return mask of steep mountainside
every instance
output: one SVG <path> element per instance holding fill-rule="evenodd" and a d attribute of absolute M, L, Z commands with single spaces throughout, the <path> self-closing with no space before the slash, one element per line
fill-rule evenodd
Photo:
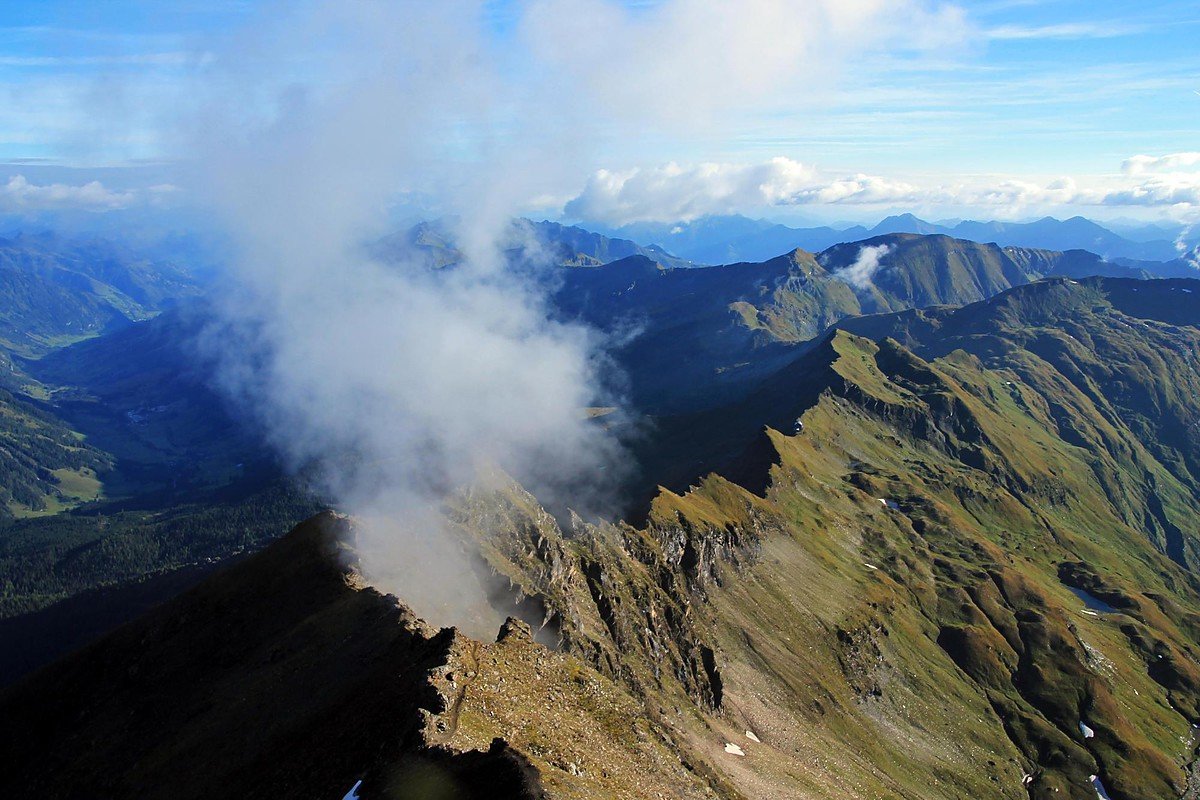
<path fill-rule="evenodd" d="M 448 783 L 486 774 L 492 797 L 960 798 L 969 797 L 1092 800 L 1100 787 L 1116 800 L 1195 797 L 1193 723 L 1200 722 L 1200 590 L 1194 431 L 1200 415 L 1200 313 L 1188 297 L 1200 282 L 1059 279 L 1018 287 L 967 308 L 900 312 L 855 320 L 819 339 L 754 390 L 719 411 L 676 420 L 676 433 L 696 441 L 693 485 L 660 490 L 639 525 L 556 521 L 516 485 L 465 493 L 449 501 L 445 514 L 464 545 L 476 546 L 501 597 L 513 600 L 560 648 L 547 650 L 520 622 L 506 624 L 494 645 L 428 627 L 345 571 L 331 538 L 354 539 L 331 517 L 313 520 L 264 553 L 95 645 L 0 694 L 0 718 L 6 719 L 0 786 L 55 799 L 84 786 L 115 795 L 198 797 L 235 784 L 242 796 L 337 795 L 362 778 L 361 797 L 413 797 L 414 769 Z M 705 470 L 726 456 L 735 482 Z"/>
<path fill-rule="evenodd" d="M 396 600 L 373 591 L 341 563 L 346 523 L 327 514 L 307 522 L 273 547 L 0 697 L 6 724 L 0 735 L 0 787 L 50 797 L 76 797 L 80 786 L 100 796 L 199 798 L 222 796 L 235 786 L 239 798 L 341 797 L 362 780 L 362 796 L 405 798 L 543 798 L 573 785 L 598 797 L 705 797 L 702 780 L 685 769 L 627 691 L 577 658 L 535 645 L 528 625 L 512 620 L 493 645 L 471 641 L 452 629 L 437 630 L 422 622 Z M 503 736 L 524 742 L 524 750 L 510 748 Z M 111 687 L 103 697 L 91 693 L 97 684 Z"/>
<path fill-rule="evenodd" d="M 0 347 L 22 356 L 37 356 L 54 347 L 116 329 L 135 320 L 145 319 L 182 298 L 198 293 L 195 281 L 184 270 L 168 263 L 152 263 L 112 243 L 101 240 L 76 241 L 45 235 L 0 240 Z"/>

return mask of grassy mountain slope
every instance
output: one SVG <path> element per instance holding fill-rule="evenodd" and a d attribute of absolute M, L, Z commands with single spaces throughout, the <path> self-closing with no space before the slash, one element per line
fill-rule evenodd
<path fill-rule="evenodd" d="M 0 695 L 0 713 L 21 731 L 0 778 L 50 797 L 69 796 L 71 787 L 137 781 L 164 795 L 234 780 L 252 797 L 294 786 L 329 793 L 362 777 L 364 796 L 405 796 L 394 781 L 419 758 L 439 763 L 447 780 L 461 780 L 456 759 L 510 756 L 525 780 L 492 796 L 563 798 L 681 796 L 919 799 L 977 797 L 1092 800 L 1095 775 L 1115 800 L 1184 797 L 1195 750 L 1191 724 L 1200 721 L 1200 580 L 1195 572 L 1200 498 L 1193 485 L 1200 341 L 1193 283 L 1062 279 L 1021 286 L 961 310 L 904 311 L 849 322 L 872 337 L 835 329 L 735 404 L 690 419 L 697 479 L 657 493 L 640 525 L 556 521 L 515 484 L 462 494 L 445 509 L 452 529 L 478 549 L 501 598 L 517 603 L 560 648 L 545 649 L 518 623 L 507 624 L 495 645 L 427 629 L 314 553 L 312 526 L 151 616 Z M 703 468 L 737 454 L 728 480 Z"/>
<path fill-rule="evenodd" d="M 1116 386 L 1129 399 L 1136 380 L 1165 410 L 1168 398 L 1191 397 L 1200 342 L 1196 328 L 1129 315 L 1148 314 L 1165 299 L 1140 297 L 1146 284 L 1060 281 L 1024 287 L 962 312 L 963 339 L 940 342 L 941 357 L 928 362 L 890 339 L 878 343 L 839 331 L 744 404 L 723 410 L 727 418 L 770 410 L 782 421 L 802 415 L 801 430 L 770 431 L 757 448 L 756 469 L 771 476 L 757 494 L 713 476 L 684 493 L 661 492 L 642 531 L 623 529 L 602 557 L 577 556 L 620 657 L 613 661 L 660 688 L 674 679 L 699 702 L 708 692 L 684 656 L 661 643 L 711 631 L 727 710 L 694 734 L 708 743 L 744 726 L 777 734 L 729 769 L 746 797 L 799 790 L 802 796 L 972 796 L 1095 797 L 1089 776 L 1098 774 L 1114 799 L 1181 796 L 1192 751 L 1190 725 L 1198 715 L 1197 580 L 1193 571 L 1199 496 L 1190 486 L 1183 441 L 1160 453 L 1139 444 L 1145 406 L 1106 404 L 1076 367 L 1111 365 L 1107 327 L 1128 327 L 1123 344 L 1140 352 Z M 1038 340 L 1053 335 L 1050 319 L 1076 319 L 1071 358 L 1058 358 Z M 568 596 L 533 573 L 525 592 L 557 596 L 559 619 L 573 619 Z M 990 361 L 1002 330 L 1031 337 Z M 672 634 L 655 620 L 689 619 L 685 632 Z M 825 769 L 798 765 L 815 748 Z M 640 676 L 634 651 L 652 651 Z M 645 568 L 665 594 L 640 582 Z M 532 573 L 515 547 L 517 572 Z M 977 356 L 953 345 L 981 347 Z"/>

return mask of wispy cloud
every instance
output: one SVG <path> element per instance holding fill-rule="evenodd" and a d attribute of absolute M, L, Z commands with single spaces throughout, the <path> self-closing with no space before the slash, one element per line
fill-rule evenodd
<path fill-rule="evenodd" d="M 1115 22 L 1084 22 L 1053 24 L 1036 26 L 1008 25 L 998 26 L 984 31 L 987 38 L 995 40 L 1045 40 L 1099 39 L 1114 38 L 1142 33 L 1150 29 L 1145 24 Z"/>
<path fill-rule="evenodd" d="M 183 66 L 197 61 L 201 57 L 183 52 L 164 52 L 158 53 L 82 56 L 34 56 L 0 55 L 0 67 L 31 67 L 42 68 L 124 66 Z"/>

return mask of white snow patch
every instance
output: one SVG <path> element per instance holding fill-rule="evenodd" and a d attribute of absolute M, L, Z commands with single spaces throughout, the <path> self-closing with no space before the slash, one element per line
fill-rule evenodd
<path fill-rule="evenodd" d="M 863 562 L 863 565 L 867 568 L 873 571 L 876 571 L 880 568 L 868 562 Z"/>
<path fill-rule="evenodd" d="M 342 799 L 345 800 L 360 800 L 358 793 L 358 791 L 362 784 L 362 780 L 358 780 Z"/>
<path fill-rule="evenodd" d="M 738 756 L 745 756 L 745 752 L 737 745 L 733 743 L 727 742 L 724 747 L 724 752 Z"/>
<path fill-rule="evenodd" d="M 1098 617 L 1099 615 L 1097 612 L 1086 609 L 1081 609 L 1079 613 L 1095 617 Z"/>
<path fill-rule="evenodd" d="M 1085 739 L 1093 738 L 1095 735 L 1095 731 L 1081 720 L 1079 721 L 1079 727 Z"/>
<path fill-rule="evenodd" d="M 745 735 L 748 739 L 757 743 L 761 741 L 754 732 L 750 730 L 746 730 Z"/>

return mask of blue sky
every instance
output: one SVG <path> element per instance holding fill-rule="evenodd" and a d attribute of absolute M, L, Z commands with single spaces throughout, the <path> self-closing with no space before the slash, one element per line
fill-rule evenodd
<path fill-rule="evenodd" d="M 888 29 L 869 51 L 836 53 L 829 74 L 783 92 L 705 132 L 610 137 L 597 142 L 576 180 L 576 189 L 596 170 L 651 170 L 667 163 L 749 165 L 782 158 L 817 169 L 830 180 L 863 174 L 922 188 L 1016 180 L 1044 184 L 1064 177 L 1116 191 L 1123 161 L 1135 155 L 1163 156 L 1200 150 L 1200 8 L 1193 2 L 1124 3 L 1071 0 L 976 0 L 958 3 L 955 34 L 914 52 L 904 44 L 929 32 L 902 28 Z M 169 175 L 169 164 L 179 156 L 166 131 L 194 75 L 240 31 L 268 14 L 285 14 L 290 5 L 246 2 L 145 2 L 141 0 L 10 2 L 0 12 L 0 161 L 3 180 L 20 173 L 31 182 L 100 180 L 108 188 L 135 190 Z M 496 1 L 482 14 L 483 37 L 499 51 L 518 46 L 523 4 Z M 803 202 L 808 216 L 869 216 L 888 203 Z M 1104 208 L 1096 213 L 1182 213 L 1179 202 L 1139 203 L 1134 208 Z M 980 210 L 944 191 L 911 203 L 944 206 L 946 212 Z M 656 14 L 659 2 L 630 4 L 632 19 Z M 748 198 L 747 212 L 770 205 Z M 574 194 L 564 182 L 561 200 Z"/>

